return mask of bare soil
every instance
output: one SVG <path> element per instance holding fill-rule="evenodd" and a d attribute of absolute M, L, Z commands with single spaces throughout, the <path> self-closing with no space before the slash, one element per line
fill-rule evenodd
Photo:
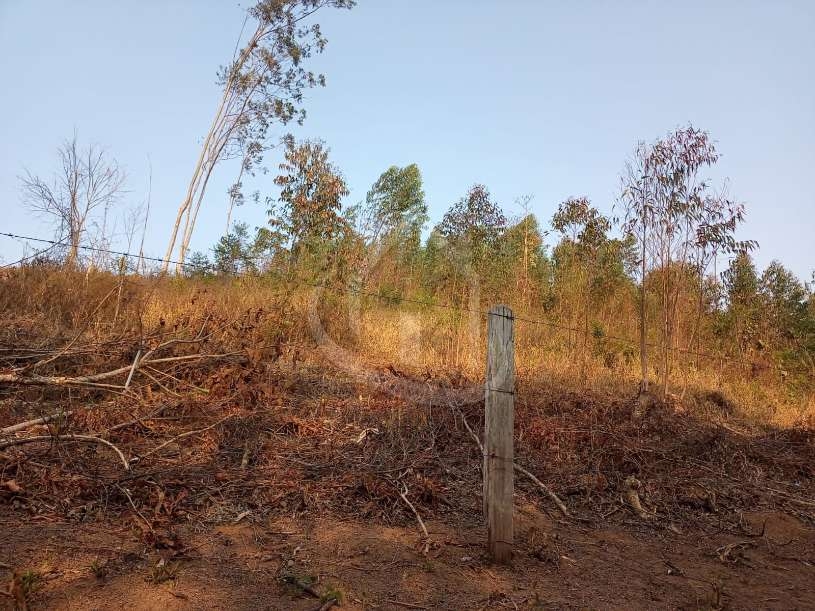
<path fill-rule="evenodd" d="M 746 539 L 724 534 L 656 532 L 641 529 L 554 523 L 530 504 L 517 507 L 518 536 L 516 557 L 511 568 L 490 565 L 483 556 L 484 535 L 476 519 L 466 525 L 428 522 L 433 545 L 427 556 L 418 552 L 416 529 L 321 518 L 297 520 L 282 518 L 264 523 L 230 524 L 203 529 L 191 524 L 179 525 L 172 529 L 184 552 L 156 550 L 143 542 L 140 532 L 119 522 L 97 522 L 90 524 L 21 521 L 18 516 L 3 512 L 3 560 L 20 570 L 35 570 L 38 576 L 28 600 L 33 609 L 318 609 L 322 603 L 283 580 L 289 574 L 310 582 L 319 593 L 340 592 L 345 609 L 718 609 L 814 609 L 815 532 L 781 513 L 747 515 L 747 521 L 764 536 Z M 166 557 L 166 574 L 155 568 Z"/>

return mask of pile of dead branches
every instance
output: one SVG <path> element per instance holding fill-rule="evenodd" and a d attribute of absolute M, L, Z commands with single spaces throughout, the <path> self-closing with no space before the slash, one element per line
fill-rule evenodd
<path fill-rule="evenodd" d="M 484 419 L 479 382 L 446 376 L 417 379 L 388 367 L 365 376 L 352 376 L 321 360 L 312 346 L 274 347 L 260 356 L 250 348 L 219 340 L 215 333 L 225 325 L 204 319 L 186 336 L 183 328 L 105 344 L 103 357 L 78 341 L 53 350 L 5 350 L 0 360 L 8 365 L 0 380 L 0 399 L 5 404 L 0 440 L 0 501 L 30 513 L 79 519 L 112 514 L 127 516 L 150 538 L 180 520 L 226 521 L 261 520 L 272 514 L 292 515 L 325 512 L 391 524 L 416 523 L 425 549 L 429 543 L 427 521 L 444 516 L 465 522 L 479 521 L 482 457 L 479 439 Z M 518 497 L 537 504 L 558 520 L 623 521 L 645 528 L 681 528 L 685 522 L 711 529 L 738 528 L 741 512 L 769 507 L 813 520 L 814 449 L 811 430 L 757 430 L 729 416 L 716 423 L 662 407 L 633 422 L 630 398 L 565 392 L 520 380 L 516 404 L 516 464 Z M 36 417 L 9 421 L 14 413 L 30 413 L 33 405 L 53 410 Z M 109 368 L 88 371 L 106 361 Z"/>

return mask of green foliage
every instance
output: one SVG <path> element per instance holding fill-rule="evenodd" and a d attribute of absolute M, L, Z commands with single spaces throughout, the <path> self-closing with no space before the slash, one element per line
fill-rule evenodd
<path fill-rule="evenodd" d="M 227 155 L 241 157 L 245 172 L 250 172 L 260 163 L 267 148 L 267 137 L 270 127 L 276 123 L 285 125 L 293 121 L 302 124 L 307 114 L 302 104 L 306 90 L 325 85 L 325 77 L 305 68 L 305 60 L 324 51 L 327 42 L 318 23 L 306 27 L 302 22 L 320 7 L 351 9 L 355 4 L 354 0 L 260 0 L 247 10 L 256 27 L 243 48 L 235 54 L 230 63 L 221 67 L 218 73 L 218 82 L 225 90 L 225 116 L 234 118 L 225 122 L 223 143 Z M 231 198 L 238 204 L 243 198 L 239 181 L 230 190 Z"/>
<path fill-rule="evenodd" d="M 578 246 L 579 251 L 592 254 L 607 240 L 606 235 L 610 228 L 611 224 L 608 218 L 599 213 L 597 209 L 592 207 L 587 197 L 571 198 L 560 204 L 552 219 L 552 225 L 555 230 Z"/>
<path fill-rule="evenodd" d="M 806 347 L 811 346 L 815 338 L 815 322 L 812 318 L 808 306 L 810 297 L 805 286 L 793 274 L 777 261 L 772 261 L 760 278 L 760 289 L 764 306 L 762 314 L 770 323 L 775 346 L 792 345 L 795 353 Z"/>
<path fill-rule="evenodd" d="M 366 196 L 362 232 L 371 244 L 379 243 L 407 249 L 414 253 L 419 249 L 421 232 L 428 220 L 428 211 L 422 184 L 421 172 L 415 163 L 402 168 L 392 166 L 382 173 Z"/>
<path fill-rule="evenodd" d="M 729 268 L 722 274 L 722 286 L 726 301 L 726 309 L 721 316 L 723 324 L 717 329 L 720 335 L 726 334 L 735 339 L 739 352 L 743 354 L 760 338 L 761 330 L 762 307 L 759 293 L 760 281 L 753 262 L 749 254 L 740 252 L 731 263 Z"/>
<path fill-rule="evenodd" d="M 275 179 L 275 183 L 280 187 L 279 206 L 273 206 L 269 208 L 270 224 L 274 231 L 288 239 L 292 262 L 296 263 L 303 257 L 313 262 L 320 259 L 325 266 L 327 251 L 326 246 L 335 240 L 343 238 L 349 228 L 341 215 L 342 200 L 349 192 L 341 172 L 328 160 L 329 151 L 322 142 L 308 140 L 297 144 L 290 136 L 285 139 L 285 160 L 280 165 L 280 173 Z"/>
<path fill-rule="evenodd" d="M 187 278 L 204 278 L 210 276 L 213 270 L 213 266 L 208 257 L 205 253 L 198 251 L 194 251 L 187 259 L 187 261 L 184 267 L 184 272 Z"/>
<path fill-rule="evenodd" d="M 570 198 L 559 205 L 550 222 L 559 239 L 550 254 L 543 239 L 547 234 L 529 211 L 511 225 L 484 185 L 475 185 L 450 208 L 422 245 L 421 233 L 429 214 L 418 166 L 392 166 L 382 173 L 359 205 L 342 208 L 348 188 L 322 142 L 286 140 L 285 158 L 275 182 L 281 189 L 279 199 L 269 207 L 270 223 L 251 237 L 247 225 L 239 224 L 213 248 L 214 266 L 220 274 L 260 273 L 276 263 L 287 264 L 292 277 L 356 288 L 394 302 L 403 298 L 472 309 L 504 301 L 525 315 L 553 322 L 550 340 L 579 353 L 581 369 L 590 357 L 610 368 L 630 365 L 639 351 L 644 380 L 656 372 L 666 384 L 672 367 L 687 354 L 711 352 L 761 361 L 759 369 L 815 370 L 815 296 L 790 272 L 775 261 L 759 276 L 749 254 L 756 243 L 733 238 L 744 217 L 744 207 L 712 192 L 696 173 L 719 158 L 707 134 L 688 127 L 637 151 L 621 196 L 627 212 L 621 224 L 601 213 L 586 197 Z M 709 264 L 722 254 L 736 255 L 719 280 L 706 272 Z M 661 349 L 662 362 L 647 368 L 643 358 L 654 343 Z M 322 305 L 329 311 L 338 307 L 327 294 Z M 192 256 L 203 270 L 209 263 L 202 254 Z M 461 323 L 460 313 L 450 311 L 451 320 Z M 643 350 L 631 340 L 641 333 Z"/>
<path fill-rule="evenodd" d="M 624 209 L 623 231 L 634 238 L 639 246 L 643 292 L 648 271 L 658 271 L 660 318 L 662 393 L 667 394 L 671 363 L 670 354 L 675 344 L 680 301 L 684 288 L 685 273 L 689 265 L 695 270 L 697 290 L 697 328 L 693 333 L 698 344 L 700 340 L 698 327 L 704 305 L 703 293 L 706 269 L 718 254 L 730 254 L 752 250 L 757 244 L 752 241 L 737 241 L 734 236 L 738 225 L 744 221 L 744 206 L 712 191 L 708 182 L 698 175 L 702 169 L 715 165 L 720 157 L 708 132 L 689 126 L 674 131 L 650 145 L 640 143 L 628 164 L 620 199 Z M 647 388 L 646 368 L 646 300 L 643 295 L 640 304 L 643 388 Z"/>
<path fill-rule="evenodd" d="M 214 268 L 218 274 L 223 275 L 233 276 L 243 273 L 256 273 L 257 269 L 253 249 L 253 244 L 250 240 L 248 225 L 244 223 L 236 223 L 233 227 L 233 231 L 222 237 L 213 248 Z"/>
<path fill-rule="evenodd" d="M 467 194 L 452 206 L 444 216 L 437 230 L 447 241 L 449 246 L 461 264 L 478 273 L 483 271 L 484 263 L 490 253 L 496 246 L 506 227 L 507 221 L 499 205 L 493 201 L 488 189 L 483 185 L 477 184 L 469 189 Z"/>

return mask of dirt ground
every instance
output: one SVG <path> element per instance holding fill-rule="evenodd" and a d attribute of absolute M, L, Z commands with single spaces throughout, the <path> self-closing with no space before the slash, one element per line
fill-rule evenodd
<path fill-rule="evenodd" d="M 310 584 L 319 595 L 339 594 L 346 609 L 815 609 L 815 530 L 784 514 L 758 513 L 744 517 L 757 536 L 736 538 L 728 535 L 653 529 L 634 524 L 625 529 L 554 522 L 531 505 L 516 507 L 518 535 L 513 567 L 491 566 L 484 557 L 484 532 L 476 521 L 465 526 L 428 521 L 432 544 L 428 553 L 423 555 L 416 530 L 332 519 L 280 520 L 254 524 L 250 518 L 204 530 L 185 524 L 172 529 L 174 549 L 145 546 L 140 530 L 122 523 L 42 523 L 3 511 L 0 562 L 37 575 L 28 598 L 31 609 L 319 609 L 322 603 L 288 582 L 294 578 Z"/>

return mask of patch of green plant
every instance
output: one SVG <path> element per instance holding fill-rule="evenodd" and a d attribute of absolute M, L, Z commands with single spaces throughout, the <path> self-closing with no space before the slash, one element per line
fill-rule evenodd
<path fill-rule="evenodd" d="M 38 572 L 32 570 L 28 570 L 20 574 L 20 583 L 24 595 L 27 596 L 35 591 L 39 586 L 42 578 Z"/>
<path fill-rule="evenodd" d="M 322 602 L 326 602 L 332 599 L 335 600 L 338 605 L 342 604 L 344 597 L 344 592 L 340 589 L 331 585 L 328 585 L 326 590 L 321 599 Z"/>
<path fill-rule="evenodd" d="M 93 560 L 89 566 L 89 569 L 96 579 L 102 579 L 106 577 L 109 573 L 108 562 L 100 562 L 98 558 Z"/>

